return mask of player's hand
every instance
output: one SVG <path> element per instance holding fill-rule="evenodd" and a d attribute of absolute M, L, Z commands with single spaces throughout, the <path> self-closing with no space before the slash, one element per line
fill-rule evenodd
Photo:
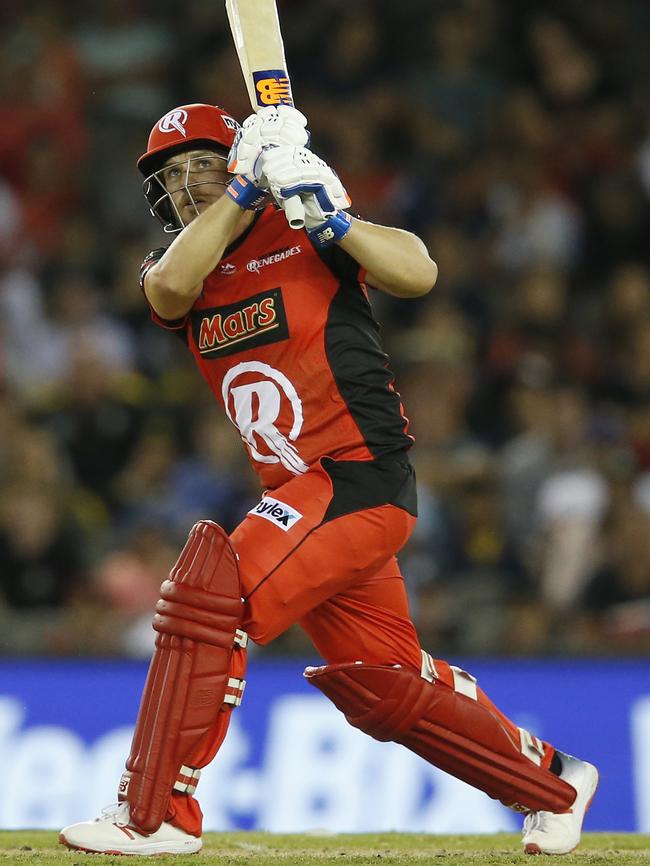
<path fill-rule="evenodd" d="M 311 241 L 317 246 L 323 248 L 342 239 L 347 234 L 351 227 L 352 219 L 343 209 L 338 209 L 332 214 L 325 214 L 316 197 L 312 196 L 302 197 L 302 202 L 304 214 L 304 224 Z"/>
<path fill-rule="evenodd" d="M 299 146 L 308 144 L 310 135 L 306 128 L 307 120 L 303 114 L 291 106 L 281 105 L 266 107 L 246 119 L 238 131 L 228 156 L 228 171 L 237 175 L 227 188 L 228 195 L 244 209 L 258 209 L 267 205 L 269 185 L 263 171 L 261 156 L 266 150 L 284 145 Z M 286 204 L 296 227 L 301 227 L 304 223 L 301 204 L 298 198 Z"/>
<path fill-rule="evenodd" d="M 280 204 L 285 200 L 296 195 L 307 197 L 314 196 L 324 217 L 334 214 L 339 209 L 346 209 L 351 205 L 351 201 L 339 178 L 329 165 L 312 152 L 303 147 L 279 146 L 262 152 L 260 166 L 273 195 Z"/>
<path fill-rule="evenodd" d="M 274 197 L 287 214 L 290 223 L 295 210 L 289 211 L 289 202 L 294 203 L 299 198 L 302 202 L 304 223 L 313 241 L 320 246 L 326 246 L 342 238 L 350 228 L 351 218 L 343 211 L 351 205 L 351 200 L 336 173 L 318 156 L 302 147 L 280 146 L 263 153 L 261 160 L 262 169 Z"/>
<path fill-rule="evenodd" d="M 299 110 L 287 105 L 267 106 L 246 119 L 238 131 L 228 156 L 228 172 L 243 174 L 259 182 L 262 178 L 259 162 L 263 150 L 280 145 L 307 146 L 311 137 L 306 127 L 307 119 Z"/>
<path fill-rule="evenodd" d="M 268 185 L 262 177 L 261 162 L 260 158 L 262 153 L 261 125 L 257 115 L 252 115 L 239 127 L 227 159 L 227 170 L 235 175 L 233 179 L 226 188 L 226 193 L 244 210 L 256 210 L 265 206 L 268 202 Z"/>

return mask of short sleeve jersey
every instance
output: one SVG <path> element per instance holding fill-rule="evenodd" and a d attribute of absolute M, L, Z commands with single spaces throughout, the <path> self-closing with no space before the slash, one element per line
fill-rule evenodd
<path fill-rule="evenodd" d="M 336 245 L 319 252 L 312 246 L 305 232 L 290 229 L 282 212 L 268 206 L 248 231 L 227 249 L 217 268 L 204 281 L 202 292 L 185 319 L 172 322 L 161 320 L 152 310 L 153 320 L 162 327 L 178 331 L 184 338 L 202 374 L 230 421 L 237 427 L 263 487 L 271 490 L 303 472 L 320 459 L 367 461 L 404 452 L 413 442 L 408 426 L 369 303 L 362 270 L 352 258 Z M 142 265 L 141 284 L 148 269 L 165 253 L 164 247 L 149 254 Z"/>

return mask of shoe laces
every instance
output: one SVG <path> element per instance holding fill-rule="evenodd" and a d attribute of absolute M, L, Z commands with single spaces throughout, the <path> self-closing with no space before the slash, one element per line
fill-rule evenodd
<path fill-rule="evenodd" d="M 524 820 L 523 828 L 524 834 L 526 834 L 538 829 L 543 829 L 543 819 L 544 813 L 540 811 L 532 811 L 527 814 Z"/>
<path fill-rule="evenodd" d="M 128 825 L 130 818 L 127 802 L 117 802 L 103 808 L 102 808 L 100 816 L 95 820 L 99 822 L 110 822 L 118 824 Z"/>

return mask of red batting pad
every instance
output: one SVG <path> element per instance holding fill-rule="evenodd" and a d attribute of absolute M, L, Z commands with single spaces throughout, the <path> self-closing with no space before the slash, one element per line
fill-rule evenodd
<path fill-rule="evenodd" d="M 212 729 L 223 706 L 228 682 L 235 630 L 240 624 L 243 608 L 241 597 L 236 555 L 225 533 L 217 524 L 202 520 L 194 526 L 168 581 L 163 583 L 153 623 L 158 635 L 142 698 L 130 754 L 126 766 L 130 776 L 126 793 L 133 825 L 146 832 L 154 832 L 164 820 L 173 784 L 181 767 L 208 731 Z"/>
<path fill-rule="evenodd" d="M 548 770 L 538 766 L 522 754 L 520 747 L 495 713 L 478 700 L 456 691 L 439 679 L 429 682 L 413 670 L 399 666 L 389 667 L 353 663 L 306 669 L 305 677 L 326 695 L 344 714 L 350 724 L 379 740 L 398 742 L 439 768 L 521 811 L 540 810 L 563 812 L 570 808 L 576 796 L 573 788 Z"/>

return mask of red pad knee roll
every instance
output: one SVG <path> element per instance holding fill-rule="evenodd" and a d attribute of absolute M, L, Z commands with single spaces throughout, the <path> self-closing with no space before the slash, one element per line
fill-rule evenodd
<path fill-rule="evenodd" d="M 157 632 L 154 652 L 141 702 L 126 773 L 119 794 L 129 802 L 132 824 L 146 832 L 154 832 L 164 820 L 171 792 L 178 778 L 192 769 L 184 766 L 189 756 L 213 725 L 224 705 L 229 685 L 230 663 L 243 610 L 236 555 L 225 532 L 215 523 L 203 520 L 194 526 L 169 579 L 163 583 L 152 626 Z"/>
<path fill-rule="evenodd" d="M 428 681 L 412 670 L 396 665 L 392 667 L 353 663 L 306 669 L 305 677 L 318 688 L 343 712 L 350 724 L 379 740 L 398 742 L 439 768 L 521 811 L 540 810 L 564 812 L 573 804 L 576 793 L 571 786 L 525 756 L 497 715 L 473 697 L 458 692 L 440 680 Z"/>

